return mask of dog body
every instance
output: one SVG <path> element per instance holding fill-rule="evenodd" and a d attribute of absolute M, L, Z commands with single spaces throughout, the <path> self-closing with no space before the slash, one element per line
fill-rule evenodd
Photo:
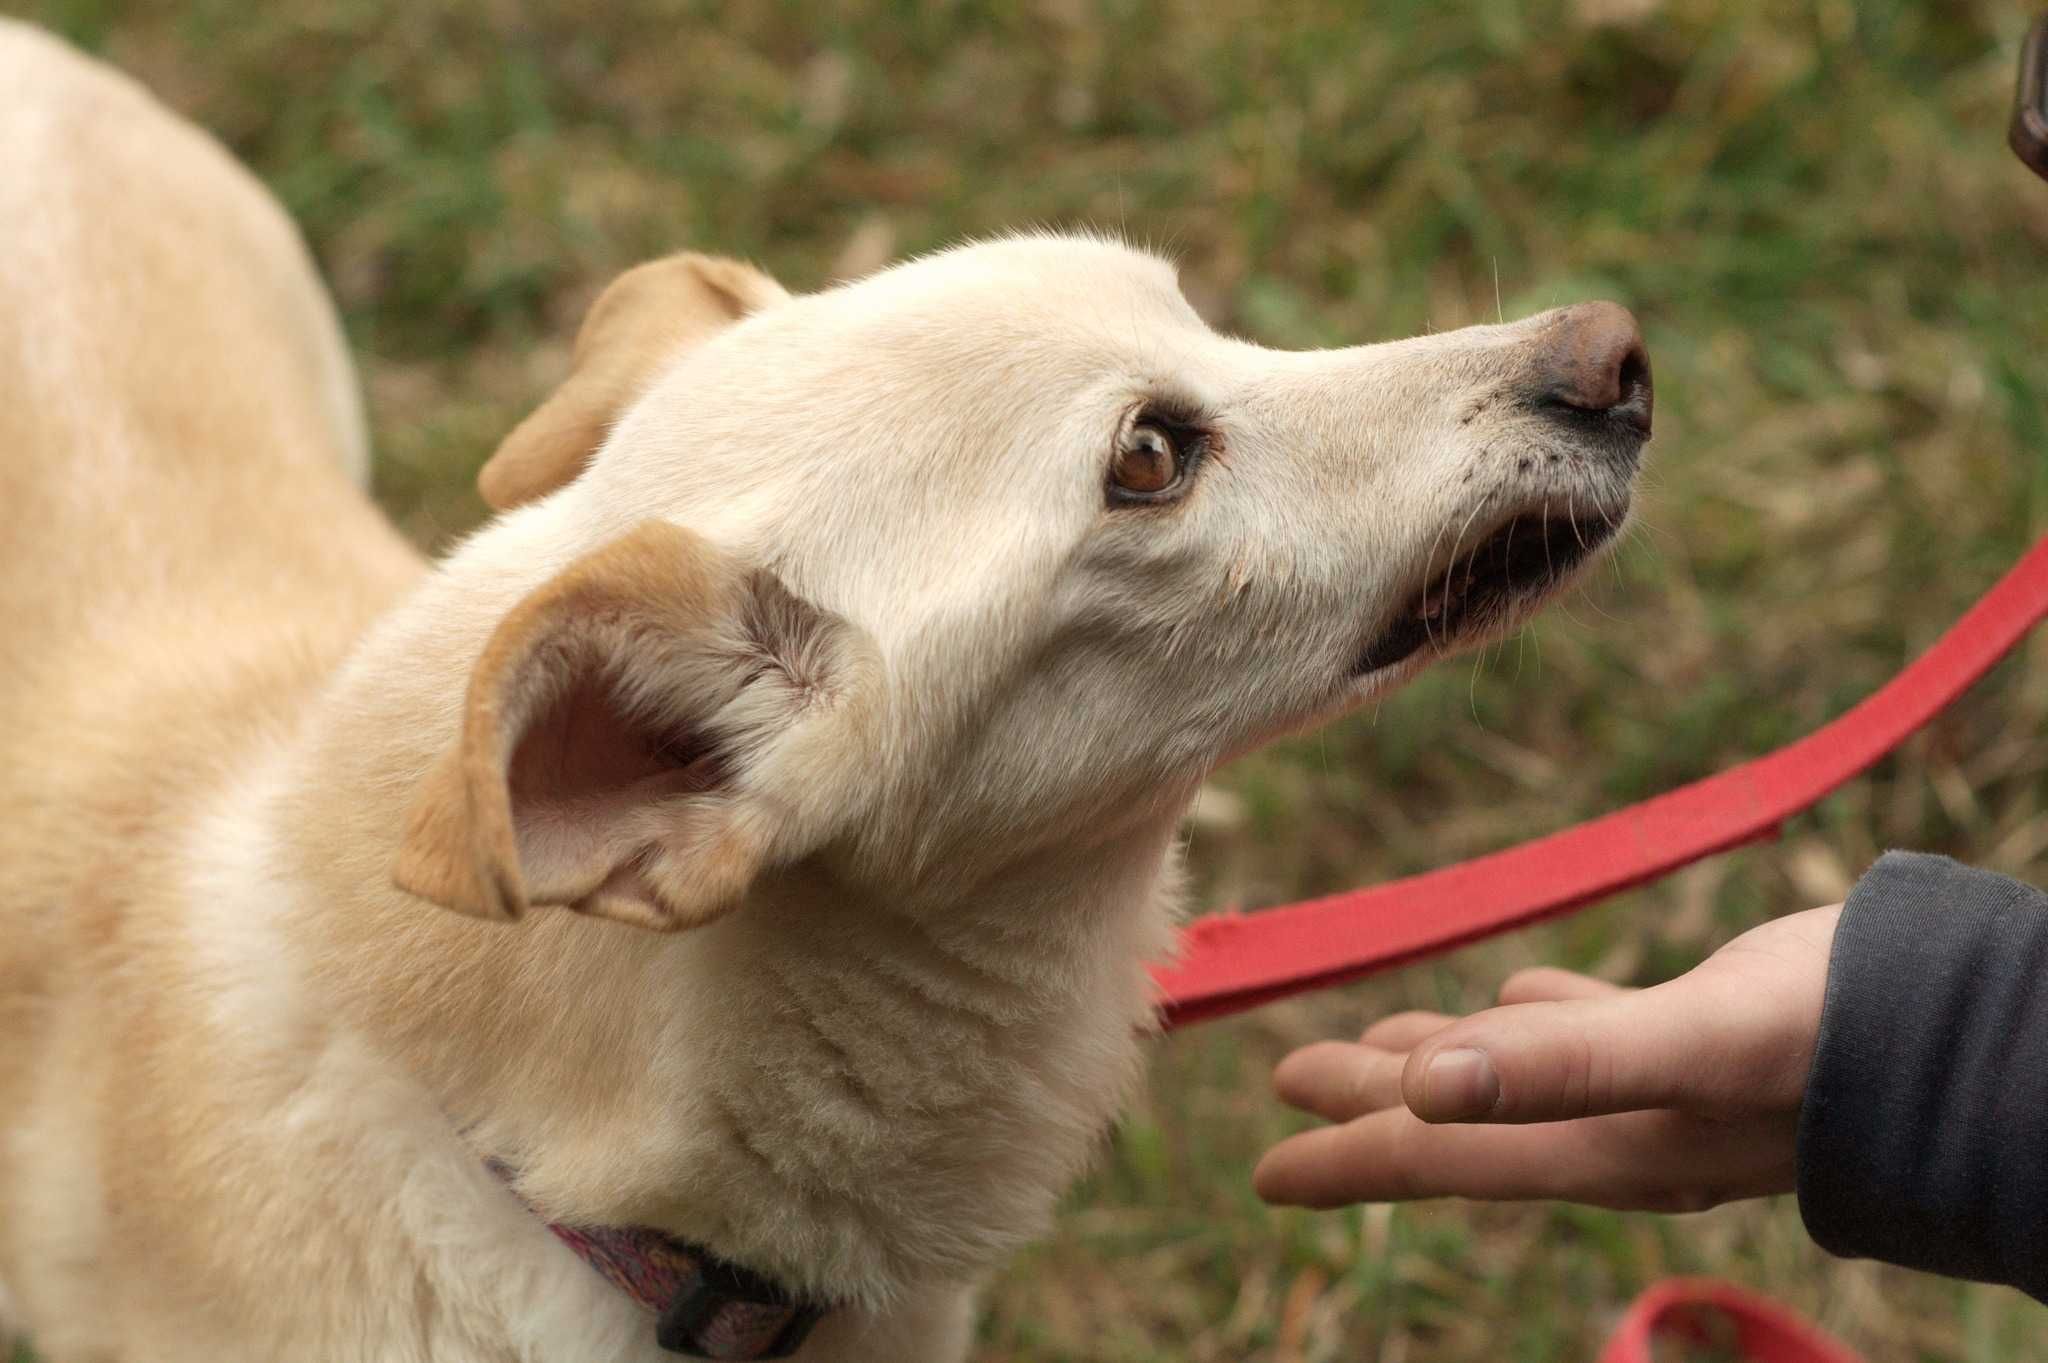
<path fill-rule="evenodd" d="M 52 1363 L 249 1359 L 661 1359 L 647 1314 L 571 1254 L 545 1223 L 658 1227 L 830 1305 L 804 1360 L 950 1359 L 966 1351 L 973 1285 L 1041 1227 L 1135 1082 L 1151 1004 L 1143 965 L 1170 948 L 1174 830 L 1200 779 L 1228 756 L 1382 694 L 1449 644 L 1511 622 L 1583 557 L 1621 521 L 1648 411 L 1604 315 L 1569 313 L 1351 351 L 1281 354 L 1214 334 L 1188 310 L 1165 264 L 1105 241 L 1035 237 L 951 251 L 801 299 L 734 263 L 679 256 L 622 276 L 586 322 L 570 380 L 498 452 L 482 484 L 506 513 L 430 571 L 363 496 L 363 426 L 332 311 L 282 213 L 220 150 L 125 82 L 37 33 L 0 24 L 0 80 L 21 93 L 0 115 L 0 385 L 0 872 L 0 1275 Z"/>

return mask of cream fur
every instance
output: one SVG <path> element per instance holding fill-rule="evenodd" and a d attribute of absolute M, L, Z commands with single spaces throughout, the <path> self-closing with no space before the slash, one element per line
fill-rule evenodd
<path fill-rule="evenodd" d="M 631 363 L 607 340 L 485 482 L 512 509 L 428 571 L 362 496 L 363 424 L 330 307 L 280 210 L 217 147 L 116 76 L 28 28 L 0 26 L 0 546 L 0 1277 L 51 1361 L 660 1359 L 648 1320 L 574 1258 L 482 1168 L 487 1153 L 520 1169 L 522 1195 L 553 1217 L 660 1226 L 839 1302 L 804 1360 L 956 1360 L 966 1352 L 974 1284 L 1041 1228 L 1135 1083 L 1151 1005 L 1143 965 L 1170 948 L 1176 825 L 1202 777 L 1227 757 L 1397 686 L 1425 657 L 1358 678 L 1351 662 L 1435 563 L 1500 510 L 1552 502 L 1611 519 L 1626 509 L 1630 478 L 1509 398 L 1543 358 L 1557 316 L 1348 350 L 1283 354 L 1213 333 L 1183 302 L 1168 264 L 1108 241 L 1042 235 L 956 249 L 809 297 L 728 262 L 672 261 L 633 316 Z M 1121 421 L 1157 401 L 1201 408 L 1220 435 L 1192 493 L 1173 507 L 1106 510 L 1103 473 Z M 576 769 L 595 732 L 650 770 L 643 785 Z M 664 766 L 653 731 L 701 740 L 716 757 Z"/>

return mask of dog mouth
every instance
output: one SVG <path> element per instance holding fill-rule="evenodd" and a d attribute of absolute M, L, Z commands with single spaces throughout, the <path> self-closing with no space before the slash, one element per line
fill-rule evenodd
<path fill-rule="evenodd" d="M 1471 549 L 1430 565 L 1421 584 L 1385 629 L 1363 652 L 1352 672 L 1360 677 L 1398 663 L 1426 649 L 1440 655 L 1520 620 L 1574 576 L 1618 531 L 1626 513 L 1554 514 L 1547 510 L 1517 512 L 1504 518 Z"/>

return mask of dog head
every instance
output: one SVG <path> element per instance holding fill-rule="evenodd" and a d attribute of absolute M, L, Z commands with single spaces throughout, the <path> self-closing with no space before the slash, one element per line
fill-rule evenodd
<path fill-rule="evenodd" d="M 1648 367 L 1632 317 L 1612 304 L 1583 304 L 1516 322 L 1335 351 L 1279 352 L 1216 333 L 1195 316 L 1163 261 L 1102 240 L 1039 236 L 952 249 L 816 295 L 794 297 L 748 266 L 682 255 L 625 274 L 592 310 L 564 388 L 509 439 L 481 476 L 487 498 L 544 528 L 551 556 L 577 557 L 506 616 L 472 676 L 463 733 L 418 794 L 400 882 L 435 901 L 495 916 L 553 902 L 654 926 L 687 926 L 731 906 L 764 868 L 821 853 L 906 895 L 942 882 L 954 893 L 1007 865 L 1166 830 L 1200 778 L 1225 758 L 1383 693 L 1438 656 L 1512 628 L 1574 575 L 1623 524 L 1652 405 Z"/>

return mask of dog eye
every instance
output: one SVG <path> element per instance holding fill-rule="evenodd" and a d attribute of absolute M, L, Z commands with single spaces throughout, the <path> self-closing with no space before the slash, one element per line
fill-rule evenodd
<path fill-rule="evenodd" d="M 1180 442 L 1172 432 L 1157 423 L 1141 420 L 1130 425 L 1121 436 L 1110 469 L 1113 494 L 1123 494 L 1126 499 L 1150 500 L 1173 489 L 1184 476 L 1186 459 Z"/>

